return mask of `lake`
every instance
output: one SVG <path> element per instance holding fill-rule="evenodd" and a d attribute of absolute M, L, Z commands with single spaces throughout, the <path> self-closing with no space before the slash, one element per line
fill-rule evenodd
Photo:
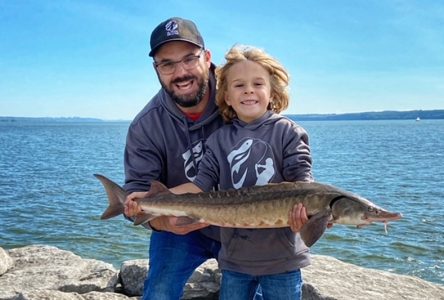
<path fill-rule="evenodd" d="M 298 122 L 309 132 L 314 164 L 314 174 L 316 181 L 332 184 L 363 196 L 389 210 L 403 213 L 404 219 L 389 224 L 387 235 L 382 224 L 375 224 L 361 229 L 335 224 L 312 248 L 312 253 L 326 255 L 364 267 L 375 268 L 418 277 L 444 285 L 444 120 L 404 120 L 400 121 L 304 121 Z M 123 153 L 128 122 L 69 123 L 53 122 L 0 122 L 0 246 L 7 249 L 33 244 L 47 244 L 71 251 L 85 258 L 93 258 L 112 263 L 118 268 L 124 260 L 147 258 L 150 231 L 137 227 L 120 217 L 105 221 L 98 219 L 107 205 L 106 196 L 100 183 L 93 176 L 94 172 L 103 174 L 119 183 L 123 184 Z"/>

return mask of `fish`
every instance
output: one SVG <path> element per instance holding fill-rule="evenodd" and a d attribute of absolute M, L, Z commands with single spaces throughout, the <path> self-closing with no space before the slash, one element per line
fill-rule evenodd
<path fill-rule="evenodd" d="M 306 246 L 310 247 L 320 239 L 329 224 L 335 224 L 354 225 L 360 228 L 375 222 L 383 222 L 386 230 L 387 222 L 401 219 L 403 214 L 396 212 L 390 212 L 378 206 L 365 198 L 334 186 L 317 182 L 285 182 L 228 190 L 197 193 L 174 194 L 164 185 L 158 181 L 152 181 L 150 189 L 145 197 L 137 200 L 142 212 L 135 217 L 134 224 L 138 225 L 143 224 L 159 216 L 173 216 L 178 217 L 177 225 L 185 225 L 199 222 L 222 227 L 259 229 L 264 228 L 278 228 L 289 227 L 288 220 L 289 211 L 298 203 L 302 203 L 307 211 L 308 220 L 301 229 L 299 233 Z M 93 174 L 103 185 L 107 194 L 109 205 L 103 213 L 100 219 L 108 219 L 124 213 L 124 203 L 127 194 L 121 186 L 101 174 Z"/>

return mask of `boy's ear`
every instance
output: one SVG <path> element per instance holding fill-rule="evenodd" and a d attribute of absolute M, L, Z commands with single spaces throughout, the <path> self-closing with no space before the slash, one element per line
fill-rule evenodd
<path fill-rule="evenodd" d="M 226 93 L 224 96 L 225 103 L 230 106 L 231 106 L 230 100 L 229 99 Z"/>

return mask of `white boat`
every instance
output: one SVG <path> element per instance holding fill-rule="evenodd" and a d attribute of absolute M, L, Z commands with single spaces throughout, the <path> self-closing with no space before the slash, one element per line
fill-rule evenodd
<path fill-rule="evenodd" d="M 420 121 L 420 117 L 417 117 L 416 120 L 417 122 Z"/>

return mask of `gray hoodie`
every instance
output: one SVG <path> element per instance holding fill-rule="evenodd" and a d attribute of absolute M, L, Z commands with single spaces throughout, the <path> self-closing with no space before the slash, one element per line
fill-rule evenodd
<path fill-rule="evenodd" d="M 217 131 L 208 139 L 206 152 L 200 164 L 199 171 L 194 183 L 205 191 L 209 191 L 219 183 L 222 190 L 274 183 L 285 181 L 312 181 L 311 163 L 312 163 L 308 141 L 308 135 L 304 129 L 286 117 L 268 111 L 264 116 L 253 122 L 248 124 L 236 119 L 230 124 L 223 127 Z M 289 228 L 273 229 L 243 229 L 221 228 L 221 237 L 222 247 L 219 257 L 219 267 L 223 269 L 254 275 L 262 275 L 275 274 L 292 271 L 306 266 L 310 264 L 309 250 L 302 241 L 298 234 L 294 234 Z"/>
<path fill-rule="evenodd" d="M 130 125 L 128 131 L 124 156 L 125 182 L 124 188 L 127 192 L 148 191 L 153 180 L 158 180 L 170 188 L 193 180 L 197 173 L 197 168 L 205 150 L 205 141 L 214 131 L 223 125 L 223 121 L 218 111 L 215 101 L 216 86 L 214 72 L 215 65 L 211 65 L 210 74 L 210 88 L 211 92 L 209 104 L 200 119 L 194 122 L 185 117 L 164 89 L 160 90 L 134 119 Z"/>

